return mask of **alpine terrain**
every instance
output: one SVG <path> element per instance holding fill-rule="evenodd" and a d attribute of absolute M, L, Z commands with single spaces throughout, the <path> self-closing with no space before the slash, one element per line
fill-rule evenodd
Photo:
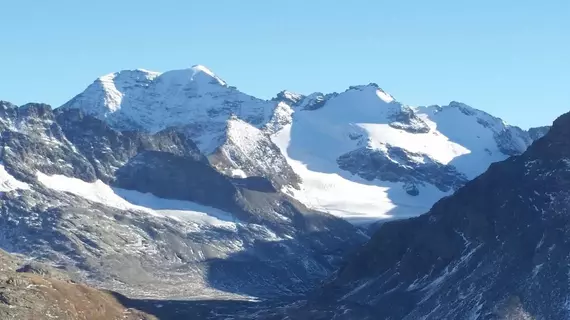
<path fill-rule="evenodd" d="M 19 106 L 0 100 L 0 248 L 18 256 L 0 254 L 11 277 L 0 277 L 0 314 L 14 308 L 24 313 L 4 313 L 13 317 L 44 314 L 49 307 L 25 310 L 29 304 L 24 297 L 30 289 L 44 302 L 57 300 L 58 312 L 77 319 L 60 304 L 63 292 L 81 296 L 94 305 L 103 305 L 101 318 L 158 317 L 162 319 L 276 318 L 373 319 L 441 319 L 472 315 L 478 320 L 503 312 L 520 312 L 554 320 L 566 314 L 562 307 L 550 312 L 540 305 L 566 304 L 567 269 L 554 267 L 567 261 L 564 249 L 566 148 L 568 116 L 559 118 L 552 129 L 544 127 L 522 130 L 486 113 L 455 101 L 445 106 L 407 106 L 374 84 L 354 86 L 341 93 L 303 95 L 283 90 L 270 100 L 257 99 L 231 86 L 203 65 L 161 73 L 139 69 L 113 73 L 100 78 L 58 109 L 38 102 Z M 35 286 L 55 287 L 56 296 Z M 289 304 L 310 294 L 308 302 Z M 376 222 L 375 228 L 362 228 Z"/>

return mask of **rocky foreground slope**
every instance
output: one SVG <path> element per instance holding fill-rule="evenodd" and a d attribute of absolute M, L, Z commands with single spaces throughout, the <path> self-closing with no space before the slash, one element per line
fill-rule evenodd
<path fill-rule="evenodd" d="M 80 284 L 75 283 L 64 274 L 48 266 L 33 262 L 28 262 L 0 250 L 0 319 L 7 320 L 22 320 L 26 319 L 43 320 L 51 319 L 72 320 L 154 320 L 158 318 L 143 312 L 123 306 L 115 294 L 99 290 Z"/>

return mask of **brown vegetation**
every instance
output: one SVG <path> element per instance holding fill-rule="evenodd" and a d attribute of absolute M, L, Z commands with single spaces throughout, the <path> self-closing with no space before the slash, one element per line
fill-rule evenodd
<path fill-rule="evenodd" d="M 115 297 L 113 293 L 97 289 L 65 279 L 61 274 L 46 267 L 41 269 L 43 275 L 32 273 L 38 268 L 21 268 L 20 259 L 6 253 L 0 250 L 0 320 L 24 320 L 28 319 L 41 320 L 45 319 L 78 320 L 111 320 L 115 319 L 128 320 L 151 320 L 156 318 L 136 310 L 125 308 Z M 20 272 L 24 269 L 28 272 Z"/>

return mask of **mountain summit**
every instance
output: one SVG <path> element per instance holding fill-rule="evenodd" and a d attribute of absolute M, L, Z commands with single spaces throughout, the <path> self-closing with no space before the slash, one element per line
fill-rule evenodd
<path fill-rule="evenodd" d="M 207 153 L 212 152 L 221 142 L 225 129 L 225 123 L 233 114 L 250 123 L 260 125 L 267 122 L 272 112 L 272 104 L 242 93 L 234 88 L 227 86 L 225 82 L 204 66 L 197 65 L 188 69 L 176 70 L 161 73 L 142 70 L 127 70 L 107 75 L 98 79 L 84 91 L 62 106 L 63 109 L 80 109 L 88 114 L 104 120 L 116 129 L 123 130 L 135 130 L 153 133 L 172 127 L 178 127 L 197 143 L 200 149 Z"/>

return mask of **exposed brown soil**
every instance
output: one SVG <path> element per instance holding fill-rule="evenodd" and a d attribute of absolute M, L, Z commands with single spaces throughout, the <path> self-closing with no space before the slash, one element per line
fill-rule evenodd
<path fill-rule="evenodd" d="M 113 293 L 97 289 L 65 279 L 64 274 L 45 266 L 36 265 L 22 268 L 21 260 L 0 250 L 0 320 L 51 320 L 55 319 L 66 320 L 153 320 L 157 318 L 139 311 L 124 307 L 115 297 Z"/>

